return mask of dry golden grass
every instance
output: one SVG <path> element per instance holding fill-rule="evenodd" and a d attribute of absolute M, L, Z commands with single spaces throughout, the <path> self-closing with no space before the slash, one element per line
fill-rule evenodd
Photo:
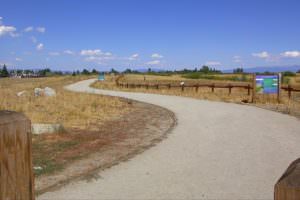
<path fill-rule="evenodd" d="M 75 93 L 64 90 L 62 86 L 81 80 L 89 78 L 85 76 L 78 76 L 74 77 L 70 76 L 64 76 L 62 77 L 41 78 L 31 79 L 0 79 L 0 110 L 11 110 L 25 113 L 30 118 L 33 123 L 62 123 L 67 128 L 93 129 L 106 121 L 117 117 L 128 110 L 128 105 L 117 98 L 89 94 Z M 58 94 L 54 97 L 47 97 L 43 96 L 37 97 L 34 96 L 34 88 L 37 87 L 43 88 L 46 87 L 50 87 L 55 89 Z M 22 97 L 17 97 L 16 93 L 24 90 L 27 91 L 26 95 Z"/>
<path fill-rule="evenodd" d="M 246 89 L 238 88 L 233 88 L 230 96 L 228 89 L 215 89 L 213 94 L 210 88 L 199 88 L 198 92 L 195 91 L 195 88 L 185 88 L 183 93 L 180 88 L 174 88 L 168 89 L 167 87 L 163 87 L 158 90 L 153 88 L 146 89 L 146 88 L 118 88 L 112 78 L 108 78 L 106 82 L 96 82 L 93 86 L 97 88 L 118 90 L 140 92 L 160 94 L 182 96 L 190 97 L 199 99 L 203 99 L 215 101 L 220 101 L 229 102 L 240 103 L 245 100 L 249 102 L 252 100 L 251 95 L 248 95 Z M 251 84 L 251 82 L 225 81 L 217 80 L 195 79 L 188 79 L 184 78 L 179 75 L 168 76 L 142 75 L 125 75 L 119 82 L 141 84 L 145 83 L 152 84 L 168 83 L 175 84 L 179 85 L 181 81 L 184 81 L 186 85 L 200 83 L 204 83 L 229 84 L 227 83 L 236 84 Z M 289 113 L 300 117 L 300 93 L 293 93 L 291 99 L 289 100 L 287 92 L 282 91 L 281 96 L 281 103 L 277 103 L 277 95 L 256 95 L 256 104 L 257 106 L 273 110 L 277 110 L 285 113 Z M 292 79 L 293 83 L 292 85 L 296 87 L 300 86 L 300 78 L 299 74 Z M 221 76 L 229 76 L 227 75 L 218 75 Z"/>

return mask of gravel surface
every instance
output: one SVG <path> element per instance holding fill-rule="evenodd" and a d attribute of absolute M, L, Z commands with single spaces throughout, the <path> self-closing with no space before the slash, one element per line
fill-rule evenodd
<path fill-rule="evenodd" d="M 67 89 L 79 92 L 85 92 L 124 97 L 157 105 L 164 107 L 174 112 L 178 120 L 177 125 L 167 139 L 163 141 L 156 146 L 135 157 L 129 161 L 121 163 L 100 173 L 101 178 L 91 181 L 77 181 L 69 184 L 59 190 L 43 194 L 39 199 L 273 199 L 273 188 L 275 183 L 291 162 L 300 156 L 300 121 L 294 117 L 250 106 L 200 100 L 182 97 L 99 90 L 88 87 L 94 80 L 87 80 L 70 85 Z"/>

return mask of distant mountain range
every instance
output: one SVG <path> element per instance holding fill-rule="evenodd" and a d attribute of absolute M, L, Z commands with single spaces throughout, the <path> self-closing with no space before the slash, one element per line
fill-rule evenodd
<path fill-rule="evenodd" d="M 262 73 L 267 71 L 270 72 L 278 72 L 289 71 L 296 72 L 300 70 L 300 65 L 294 65 L 292 66 L 278 66 L 262 67 L 246 68 L 244 68 L 244 72 L 249 73 L 253 73 L 257 72 Z M 233 71 L 233 69 L 229 69 L 231 70 L 222 70 L 222 72 L 227 73 L 232 73 Z"/>

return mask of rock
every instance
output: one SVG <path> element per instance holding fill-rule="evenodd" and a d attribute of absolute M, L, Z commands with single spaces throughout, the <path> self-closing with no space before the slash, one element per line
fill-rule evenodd
<path fill-rule="evenodd" d="M 59 133 L 64 131 L 64 127 L 60 124 L 40 124 L 36 123 L 38 124 L 33 124 L 31 125 L 31 129 L 33 134 L 37 134 L 54 133 Z"/>
<path fill-rule="evenodd" d="M 46 87 L 44 90 L 44 95 L 47 96 L 56 96 L 56 91 L 53 89 L 49 87 Z"/>
<path fill-rule="evenodd" d="M 53 89 L 49 87 L 45 87 L 44 89 L 40 88 L 35 88 L 34 91 L 35 96 L 56 96 L 56 91 Z"/>
<path fill-rule="evenodd" d="M 43 89 L 39 88 L 35 88 L 34 91 L 34 95 L 37 96 L 42 96 L 44 91 Z"/>
<path fill-rule="evenodd" d="M 18 92 L 17 95 L 19 97 L 26 96 L 27 92 L 28 91 L 23 90 L 25 91 Z"/>

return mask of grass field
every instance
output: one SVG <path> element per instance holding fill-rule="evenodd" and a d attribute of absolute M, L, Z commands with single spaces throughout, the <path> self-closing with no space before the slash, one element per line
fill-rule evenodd
<path fill-rule="evenodd" d="M 93 86 L 97 88 L 141 92 L 162 94 L 192 97 L 199 99 L 205 99 L 209 100 L 239 103 L 243 101 L 251 102 L 251 95 L 247 95 L 247 89 L 237 88 L 232 89 L 232 93 L 229 95 L 228 89 L 215 89 L 213 94 L 210 88 L 200 88 L 197 93 L 194 88 L 185 88 L 183 93 L 180 88 L 173 88 L 169 89 L 166 87 L 161 88 L 158 90 L 154 88 L 121 88 L 117 87 L 114 81 L 114 78 L 108 77 L 106 81 L 102 82 L 96 82 Z M 204 77 L 199 76 L 196 80 L 194 77 L 190 78 L 189 76 L 181 75 L 173 75 L 165 76 L 149 75 L 127 74 L 119 82 L 142 84 L 146 83 L 151 84 L 174 84 L 179 85 L 181 81 L 187 85 L 191 84 L 202 83 L 229 84 L 227 83 L 245 85 L 252 84 L 251 75 L 243 75 L 221 74 L 215 75 L 215 79 Z M 281 103 L 277 103 L 277 95 L 256 95 L 256 105 L 261 107 L 295 115 L 300 116 L 300 93 L 293 93 L 291 100 L 288 99 L 286 91 L 282 91 L 281 96 Z M 295 87 L 300 88 L 300 73 L 293 77 L 284 77 L 289 79 L 288 83 Z"/>
<path fill-rule="evenodd" d="M 93 152 L 102 147 L 105 143 L 105 137 L 97 132 L 105 123 L 121 116 L 129 111 L 131 107 L 128 103 L 118 98 L 97 95 L 77 93 L 70 92 L 63 89 L 64 86 L 83 79 L 92 78 L 85 76 L 62 76 L 58 77 L 29 79 L 10 79 L 6 78 L 0 79 L 0 110 L 11 110 L 23 113 L 31 119 L 32 123 L 62 123 L 66 130 L 64 133 L 46 134 L 33 136 L 33 158 L 34 166 L 38 167 L 35 171 L 35 175 L 49 174 L 59 170 L 63 169 L 65 165 L 70 163 L 74 160 L 79 159 L 88 154 Z M 47 97 L 43 96 L 35 97 L 33 89 L 37 87 L 43 88 L 50 87 L 55 89 L 58 94 L 54 97 Z M 21 91 L 26 91 L 26 95 L 21 97 L 15 95 Z"/>

